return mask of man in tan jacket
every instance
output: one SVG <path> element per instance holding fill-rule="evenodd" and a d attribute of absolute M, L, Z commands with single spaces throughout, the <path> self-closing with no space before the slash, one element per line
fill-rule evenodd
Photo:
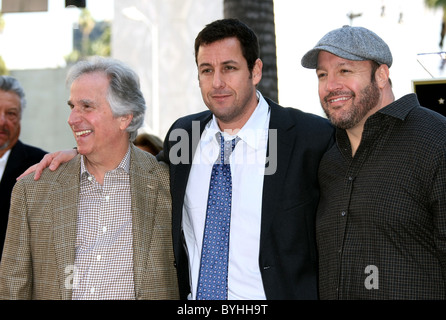
<path fill-rule="evenodd" d="M 105 58 L 96 58 L 89 61 L 82 61 L 73 66 L 68 75 L 67 82 L 71 86 L 68 104 L 71 110 L 68 122 L 75 136 L 79 155 L 56 171 L 45 170 L 40 179 L 34 182 L 32 174 L 17 182 L 12 194 L 11 209 L 2 261 L 0 267 L 0 299 L 178 299 L 178 291 L 171 240 L 171 203 L 169 189 L 168 169 L 150 154 L 142 151 L 131 144 L 144 120 L 145 102 L 139 87 L 139 79 L 133 71 L 118 61 Z"/>

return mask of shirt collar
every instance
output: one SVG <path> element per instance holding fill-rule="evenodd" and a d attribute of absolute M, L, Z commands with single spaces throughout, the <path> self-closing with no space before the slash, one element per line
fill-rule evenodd
<path fill-rule="evenodd" d="M 257 150 L 261 145 L 262 140 L 266 139 L 269 125 L 269 117 L 270 109 L 268 104 L 261 93 L 257 90 L 258 105 L 249 119 L 237 134 L 237 136 L 251 147 Z M 202 139 L 209 141 L 215 138 L 216 133 L 221 131 L 218 125 L 215 115 L 213 115 L 211 121 L 207 124 L 202 136 Z M 226 140 L 231 140 L 236 136 L 232 136 L 225 132 L 221 132 Z"/>
<path fill-rule="evenodd" d="M 391 103 L 370 116 L 365 122 L 364 129 L 378 125 L 382 123 L 383 119 L 387 118 L 388 119 L 392 118 L 397 119 L 404 121 L 413 108 L 420 106 L 420 105 L 415 93 L 411 93 L 404 96 L 396 100 Z M 345 130 L 337 128 L 336 130 L 338 135 L 347 137 L 346 136 Z"/>
<path fill-rule="evenodd" d="M 3 162 L 7 162 L 8 159 L 11 151 L 11 149 L 10 149 L 6 151 L 2 157 L 0 157 L 0 161 Z"/>
<path fill-rule="evenodd" d="M 110 171 L 115 171 L 122 170 L 128 174 L 129 173 L 130 165 L 130 145 L 124 157 L 121 161 L 119 165 L 113 170 Z M 90 175 L 86 167 L 84 157 L 85 156 L 81 155 L 81 176 L 83 176 L 85 174 Z"/>
<path fill-rule="evenodd" d="M 412 93 L 413 94 L 408 94 L 395 101 L 383 108 L 376 113 L 387 115 L 401 120 L 405 120 L 405 119 L 412 109 L 420 105 L 419 104 L 416 94 Z"/>

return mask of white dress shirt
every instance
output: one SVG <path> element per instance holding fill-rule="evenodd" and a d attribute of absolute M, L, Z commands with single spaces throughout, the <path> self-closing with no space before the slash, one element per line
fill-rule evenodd
<path fill-rule="evenodd" d="M 0 158 L 0 182 L 4 173 L 7 162 L 11 151 L 11 149 L 7 150 L 9 151 L 4 152 L 6 153 Z"/>
<path fill-rule="evenodd" d="M 228 300 L 240 299 L 261 300 L 266 299 L 260 272 L 259 261 L 260 233 L 263 185 L 270 113 L 268 105 L 261 94 L 257 92 L 259 103 L 249 120 L 237 134 L 241 140 L 237 144 L 230 158 L 232 178 L 232 201 L 228 277 Z M 220 130 L 215 117 L 207 125 L 201 136 L 200 142 L 195 153 L 187 185 L 183 209 L 183 227 L 190 265 L 191 293 L 188 299 L 195 299 L 199 274 L 199 270 L 209 188 L 209 182 L 213 165 L 217 158 L 220 150 L 220 142 L 216 140 L 215 133 Z M 235 137 L 223 132 L 225 139 L 231 139 Z"/>

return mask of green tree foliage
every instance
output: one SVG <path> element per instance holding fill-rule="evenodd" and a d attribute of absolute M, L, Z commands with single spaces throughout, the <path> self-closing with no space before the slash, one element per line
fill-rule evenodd
<path fill-rule="evenodd" d="M 5 63 L 4 62 L 4 61 L 0 55 L 0 75 L 9 75 L 9 70 L 7 68 Z"/>
<path fill-rule="evenodd" d="M 68 63 L 75 62 L 86 57 L 94 55 L 105 56 L 110 56 L 111 52 L 111 26 L 109 22 L 96 22 L 92 16 L 88 9 L 82 9 L 78 22 L 78 28 L 77 32 L 74 32 L 73 50 L 65 59 Z"/>
<path fill-rule="evenodd" d="M 9 70 L 8 70 L 4 61 L 0 55 L 0 75 L 7 75 L 9 74 Z M 0 14 L 0 32 L 1 34 L 4 28 L 5 22 L 3 18 L 1 11 Z"/>
<path fill-rule="evenodd" d="M 440 48 L 443 48 L 443 43 L 446 33 L 446 0 L 425 0 L 425 3 L 427 7 L 434 8 L 442 8 L 443 10 L 442 28 L 441 29 L 440 42 L 439 44 Z"/>
<path fill-rule="evenodd" d="M 425 0 L 425 2 L 427 6 L 432 8 L 435 7 L 446 7 L 446 0 Z"/>

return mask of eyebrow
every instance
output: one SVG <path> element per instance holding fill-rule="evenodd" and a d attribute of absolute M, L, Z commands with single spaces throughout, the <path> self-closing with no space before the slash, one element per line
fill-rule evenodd
<path fill-rule="evenodd" d="M 222 61 L 221 65 L 238 64 L 240 64 L 237 61 L 233 60 L 228 60 L 223 62 Z M 209 63 L 206 62 L 201 64 L 200 63 L 199 68 L 213 66 L 211 65 L 213 64 Z"/>
<path fill-rule="evenodd" d="M 95 104 L 94 100 L 88 99 L 82 99 L 78 101 L 81 103 L 84 104 Z M 66 101 L 70 104 L 70 103 L 73 104 L 71 101 L 71 100 Z"/>
<path fill-rule="evenodd" d="M 86 105 L 86 104 L 90 105 L 94 105 L 95 104 L 94 100 L 88 99 L 81 99 L 79 102 L 82 104 Z M 70 105 L 74 104 L 71 101 L 71 100 L 69 100 L 66 102 Z"/>
<path fill-rule="evenodd" d="M 347 66 L 349 66 L 353 64 L 346 61 L 342 62 L 339 62 L 336 66 L 337 68 Z M 323 69 L 324 68 L 320 68 L 318 65 L 316 68 L 316 71 Z"/>

